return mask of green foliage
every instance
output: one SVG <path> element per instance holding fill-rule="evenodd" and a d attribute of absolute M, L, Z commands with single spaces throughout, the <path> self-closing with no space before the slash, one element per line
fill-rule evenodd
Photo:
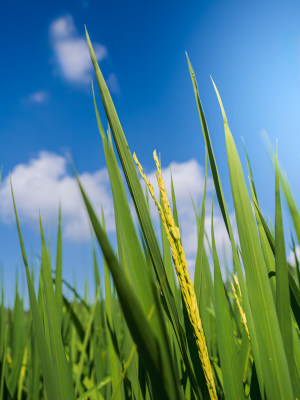
<path fill-rule="evenodd" d="M 12 195 L 21 250 L 25 267 L 30 307 L 30 312 L 25 311 L 23 301 L 16 288 L 14 309 L 6 309 L 4 305 L 5 291 L 1 287 L 0 316 L 0 399 L 24 400 L 119 399 L 208 399 L 209 395 L 192 328 L 174 270 L 168 238 L 162 224 L 160 234 L 156 234 L 149 210 L 148 198 L 144 194 L 131 153 L 106 84 L 96 60 L 90 40 L 87 33 L 88 44 L 94 66 L 99 90 L 110 129 L 106 135 L 101 121 L 94 94 L 95 112 L 112 189 L 117 237 L 117 253 L 112 247 L 106 234 L 104 217 L 97 216 L 75 171 L 76 178 L 92 227 L 92 246 L 95 283 L 95 296 L 92 304 L 78 294 L 76 289 L 63 280 L 61 213 L 59 209 L 56 261 L 53 268 L 51 262 L 50 251 L 45 242 L 41 220 L 41 260 L 38 291 L 33 288 L 34 277 L 30 272 L 12 188 Z M 294 268 L 287 262 L 281 207 L 281 188 L 288 206 L 298 242 L 293 241 L 294 255 L 300 239 L 300 217 L 287 180 L 282 172 L 274 155 L 275 231 L 267 224 L 260 208 L 249 158 L 246 154 L 250 178 L 250 197 L 235 144 L 219 94 L 214 84 L 223 117 L 230 179 L 238 236 L 234 238 L 211 140 L 199 95 L 194 71 L 188 58 L 188 64 L 203 132 L 208 159 L 219 205 L 231 244 L 234 270 L 238 278 L 228 275 L 224 283 L 214 237 L 213 214 L 210 236 L 205 231 L 205 206 L 207 173 L 207 161 L 205 171 L 205 185 L 200 216 L 195 209 L 198 232 L 198 249 L 195 264 L 194 286 L 218 398 L 235 399 L 300 399 L 300 356 L 299 325 L 300 315 L 299 260 Z M 134 223 L 124 185 L 128 187 L 138 218 L 138 227 Z M 179 227 L 176 202 L 176 188 L 171 181 L 171 193 L 175 223 Z M 100 246 L 103 256 L 103 264 L 99 264 L 95 248 L 95 239 Z M 64 288 L 72 289 L 73 299 L 65 297 Z M 209 237 L 211 254 L 206 251 L 205 237 Z M 123 183 L 121 171 L 126 178 Z"/>

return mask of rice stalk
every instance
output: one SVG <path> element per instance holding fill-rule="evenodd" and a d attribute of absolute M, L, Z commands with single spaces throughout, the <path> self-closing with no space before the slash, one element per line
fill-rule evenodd
<path fill-rule="evenodd" d="M 231 286 L 233 293 L 241 318 L 242 325 L 243 325 L 247 334 L 249 341 L 250 342 L 251 342 L 246 316 L 244 311 L 238 298 L 236 290 L 232 282 L 231 281 Z M 240 295 L 241 297 L 241 293 L 239 284 L 236 276 L 234 275 L 233 275 L 235 282 L 235 283 L 239 290 Z"/>
<path fill-rule="evenodd" d="M 137 158 L 134 152 L 133 157 L 139 171 L 145 182 L 160 214 L 166 233 L 170 245 L 175 268 L 179 283 L 190 321 L 193 327 L 199 356 L 202 364 L 210 399 L 217 399 L 217 394 L 211 365 L 199 311 L 197 304 L 197 300 L 193 284 L 190 278 L 184 250 L 181 243 L 180 230 L 176 225 L 173 216 L 167 194 L 166 188 L 162 176 L 161 167 L 155 150 L 153 154 L 157 169 L 156 175 L 161 197 L 162 207 L 159 203 L 155 196 L 153 187 L 144 173 L 142 167 Z"/>

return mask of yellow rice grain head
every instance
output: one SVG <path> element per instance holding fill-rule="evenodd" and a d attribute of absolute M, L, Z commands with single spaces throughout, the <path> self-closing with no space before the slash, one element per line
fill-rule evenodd
<path fill-rule="evenodd" d="M 208 389 L 209 393 L 211 399 L 217 399 L 217 395 L 214 380 L 213 374 L 208 352 L 205 338 L 193 284 L 190 278 L 184 250 L 181 243 L 180 231 L 174 220 L 162 175 L 161 167 L 155 150 L 153 154 L 157 169 L 156 176 L 160 192 L 162 207 L 155 196 L 153 187 L 145 175 L 141 166 L 134 152 L 133 156 L 134 160 L 142 177 L 146 184 L 159 212 L 171 249 L 173 261 L 183 297 L 190 321 L 193 327 L 195 337 L 199 356 L 201 361 Z"/>
<path fill-rule="evenodd" d="M 250 342 L 251 342 L 250 337 L 249 330 L 247 325 L 247 321 L 245 313 L 242 307 L 239 299 L 237 295 L 236 290 L 232 282 L 231 281 L 231 286 L 235 300 L 237 304 L 238 309 L 241 317 L 242 324 L 244 327 L 248 337 L 249 341 Z M 241 298 L 241 291 L 237 276 L 236 278 L 236 275 L 233 275 L 234 280 L 239 292 Z"/>

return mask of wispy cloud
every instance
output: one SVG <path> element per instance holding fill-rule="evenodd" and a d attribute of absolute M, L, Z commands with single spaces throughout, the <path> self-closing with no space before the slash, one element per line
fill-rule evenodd
<path fill-rule="evenodd" d="M 91 82 L 93 68 L 85 38 L 79 35 L 71 15 L 67 15 L 54 20 L 50 25 L 50 41 L 55 57 L 56 63 L 61 75 L 67 80 L 74 83 L 85 84 Z M 93 46 L 97 60 L 100 61 L 106 57 L 107 53 L 106 47 L 98 43 L 93 43 Z"/>
<path fill-rule="evenodd" d="M 48 99 L 48 93 L 44 90 L 39 90 L 41 91 L 37 91 L 31 94 L 27 97 L 27 101 L 31 103 L 35 103 L 40 104 L 45 103 Z"/>
<path fill-rule="evenodd" d="M 120 94 L 120 89 L 117 77 L 115 74 L 111 73 L 108 77 L 106 81 L 107 84 L 110 92 L 113 93 Z"/>
<path fill-rule="evenodd" d="M 39 227 L 38 221 L 39 207 L 45 227 L 52 228 L 56 227 L 59 203 L 61 203 L 62 211 L 62 225 L 64 238 L 75 241 L 84 241 L 90 239 L 89 223 L 86 211 L 74 177 L 68 171 L 66 158 L 57 154 L 43 151 L 27 163 L 18 165 L 12 170 L 11 175 L 17 206 L 22 223 L 35 229 Z M 197 226 L 191 199 L 192 197 L 197 205 L 203 197 L 204 179 L 204 171 L 201 165 L 195 160 L 190 160 L 182 163 L 171 162 L 171 167 L 176 197 L 183 243 L 192 274 L 197 250 Z M 107 232 L 115 232 L 113 202 L 107 169 L 103 168 L 93 173 L 87 172 L 80 174 L 81 181 L 95 209 L 100 215 L 102 206 L 105 217 Z M 0 217 L 3 222 L 8 223 L 14 222 L 14 217 L 9 180 L 8 176 L 3 179 L 0 189 Z M 216 211 L 214 217 L 215 236 L 218 254 L 223 259 L 223 248 L 228 258 L 230 256 L 230 245 L 225 227 L 220 212 Z M 213 185 L 212 180 L 208 179 L 207 194 L 208 198 L 205 221 L 205 228 L 209 235 L 211 224 L 210 207 Z M 162 171 L 169 196 L 171 191 L 170 167 L 166 167 Z M 159 219 L 152 199 L 150 199 L 151 212 L 156 226 L 159 231 Z M 158 188 L 156 184 L 154 169 L 147 174 L 158 196 Z"/>
<path fill-rule="evenodd" d="M 39 153 L 37 157 L 32 159 L 27 163 L 18 165 L 10 172 L 17 206 L 22 222 L 38 230 L 38 215 L 40 207 L 43 223 L 50 228 L 56 226 L 59 203 L 61 203 L 63 222 L 63 233 L 65 238 L 76 241 L 88 240 L 90 235 L 88 219 L 77 184 L 73 176 L 68 173 L 66 158 L 56 154 L 43 151 Z M 108 175 L 106 167 L 93 173 L 82 173 L 80 178 L 96 210 L 100 213 L 102 205 L 106 220 L 107 231 L 114 231 L 114 215 Z M 3 181 L 0 188 L 1 209 L 0 216 L 3 222 L 10 223 L 14 221 L 14 216 L 8 175 Z"/>

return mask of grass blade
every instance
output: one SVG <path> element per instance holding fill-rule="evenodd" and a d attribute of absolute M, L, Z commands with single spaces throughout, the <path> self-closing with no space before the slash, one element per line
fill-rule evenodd
<path fill-rule="evenodd" d="M 75 400 L 75 395 L 69 367 L 66 358 L 61 336 L 61 330 L 60 326 L 61 324 L 60 315 L 57 314 L 57 308 L 51 272 L 50 260 L 47 252 L 45 240 L 43 232 L 41 217 L 40 218 L 41 244 L 42 244 L 42 269 L 41 267 L 45 299 L 46 316 L 48 323 L 50 338 L 50 344 L 54 371 L 54 375 L 59 385 L 62 400 Z"/>
<path fill-rule="evenodd" d="M 131 154 L 129 148 L 107 86 L 101 72 L 89 37 L 86 30 L 86 36 L 89 49 L 96 75 L 98 86 L 105 111 L 111 130 L 127 183 L 137 214 L 138 218 L 151 258 L 159 285 L 161 286 L 167 309 L 167 314 L 170 318 L 182 356 L 190 376 L 195 391 L 199 391 L 199 386 L 196 380 L 191 367 L 186 344 L 186 337 L 179 318 L 175 300 L 170 288 L 169 282 L 166 278 L 166 274 L 158 242 L 154 231 L 152 222 L 149 211 Z"/>
<path fill-rule="evenodd" d="M 257 334 L 257 339 L 260 351 L 267 396 L 274 399 L 293 399 L 294 397 L 286 358 L 276 312 L 264 259 L 260 245 L 250 201 L 240 161 L 232 135 L 229 129 L 226 116 L 220 96 L 213 81 L 223 116 L 230 177 L 232 193 L 240 241 L 242 257 L 245 269 L 250 302 Z"/>
<path fill-rule="evenodd" d="M 197 253 L 195 265 L 194 282 L 195 292 L 197 296 L 199 304 L 200 298 L 200 292 L 201 284 L 203 277 L 203 262 L 204 240 L 204 235 L 205 229 L 204 225 L 205 221 L 205 204 L 207 184 L 207 152 L 205 155 L 205 176 L 204 189 L 202 201 L 202 205 L 200 219 L 198 222 L 198 240 Z M 196 217 L 198 220 L 197 214 Z"/>
<path fill-rule="evenodd" d="M 82 345 L 80 358 L 77 371 L 77 377 L 75 387 L 75 391 L 77 394 L 79 386 L 79 385 L 84 363 L 85 355 L 87 347 L 91 332 L 92 326 L 95 317 L 96 309 L 97 311 L 98 298 L 100 294 L 100 288 L 99 288 L 97 293 L 93 307 L 89 316 L 89 319 L 86 327 L 84 340 Z"/>
<path fill-rule="evenodd" d="M 40 310 L 37 302 L 33 285 L 31 280 L 25 248 L 21 232 L 15 201 L 13 192 L 12 183 L 11 185 L 11 189 L 14 208 L 16 220 L 20 243 L 23 260 L 25 267 L 28 287 L 29 299 L 32 314 L 34 331 L 35 331 L 38 345 L 41 363 L 45 385 L 46 392 L 49 399 L 62 399 L 60 393 L 57 382 L 54 376 L 51 358 L 50 355 L 45 335 L 44 330 L 42 319 L 40 314 Z"/>
<path fill-rule="evenodd" d="M 124 271 L 120 267 L 107 238 L 78 178 L 76 177 L 87 210 L 96 236 L 101 247 L 114 281 L 122 309 L 125 318 L 132 336 L 137 345 L 138 350 L 148 370 L 153 389 L 157 396 L 159 392 L 161 396 L 166 399 L 170 398 L 168 385 L 171 385 L 162 378 L 166 371 L 162 372 L 161 357 L 158 343 L 156 338 L 153 334 L 150 326 L 137 298 L 129 283 Z"/>
<path fill-rule="evenodd" d="M 61 324 L 63 303 L 62 294 L 62 243 L 61 222 L 61 206 L 59 206 L 58 228 L 57 239 L 56 265 L 55 274 L 55 295 L 57 307 L 58 318 Z"/>
<path fill-rule="evenodd" d="M 293 342 L 292 321 L 290 300 L 288 271 L 286 259 L 284 236 L 281 207 L 279 171 L 277 161 L 277 153 L 276 151 L 275 168 L 275 197 L 276 201 L 275 208 L 275 257 L 276 279 L 276 304 L 278 319 L 287 360 L 290 371 L 294 392 L 296 397 L 300 397 L 300 386 L 299 377 L 296 372 L 294 357 Z"/>
<path fill-rule="evenodd" d="M 216 316 L 217 334 L 222 372 L 225 397 L 229 399 L 246 399 L 242 379 L 242 372 L 239 367 L 237 348 L 234 339 L 232 326 L 225 293 L 216 247 L 213 224 L 213 210 L 212 208 L 211 227 L 211 235 L 214 264 L 214 275 L 215 297 L 215 308 Z"/>
<path fill-rule="evenodd" d="M 188 63 L 199 114 L 207 152 L 215 188 L 220 208 L 222 212 L 223 219 L 229 235 L 233 256 L 233 264 L 236 269 L 241 288 L 244 304 L 245 312 L 247 316 L 248 326 L 250 331 L 252 346 L 256 364 L 257 375 L 262 396 L 264 396 L 264 381 L 260 357 L 260 352 L 258 347 L 256 331 L 253 319 L 251 307 L 249 302 L 248 293 L 239 257 L 234 238 L 231 224 L 222 188 L 216 163 L 213 150 L 209 132 L 207 126 L 203 109 L 200 99 L 195 75 L 191 64 L 187 55 Z"/>

